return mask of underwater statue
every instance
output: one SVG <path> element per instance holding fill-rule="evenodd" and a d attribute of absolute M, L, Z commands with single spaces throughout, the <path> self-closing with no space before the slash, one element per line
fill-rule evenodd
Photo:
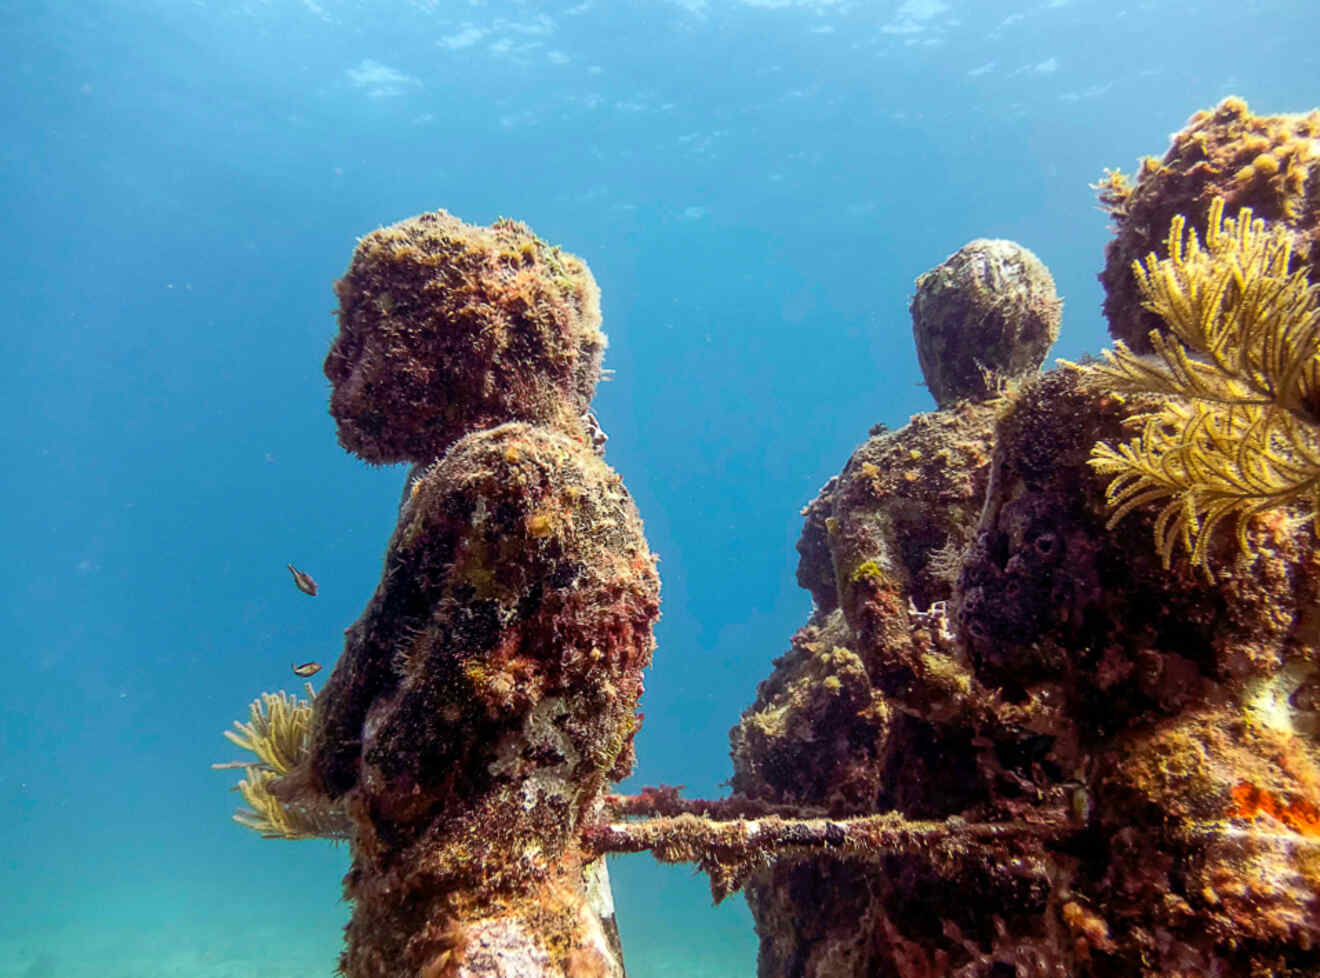
<path fill-rule="evenodd" d="M 300 760 L 266 785 L 275 803 L 256 797 L 276 829 L 318 812 L 335 812 L 353 853 L 344 891 L 353 908 L 340 969 L 351 978 L 547 975 L 618 977 L 623 971 L 603 860 L 583 850 L 579 827 L 599 815 L 606 786 L 630 773 L 643 668 L 650 663 L 659 583 L 634 505 L 620 479 L 601 459 L 588 409 L 604 350 L 597 289 L 586 265 L 509 220 L 481 229 L 436 211 L 362 237 L 346 274 L 337 284 L 340 331 L 325 362 L 340 443 L 369 463 L 413 462 L 377 591 L 347 634 L 344 651 L 310 713 Z"/>
<path fill-rule="evenodd" d="M 1320 975 L 1320 290 L 1315 286 L 1319 115 L 1258 118 L 1233 98 L 1193 118 L 1163 160 L 1147 159 L 1136 183 L 1111 171 L 1097 189 L 1118 226 L 1103 279 L 1115 348 L 1098 361 L 981 385 L 1002 367 L 973 359 L 1007 335 L 977 296 L 985 276 L 958 276 L 959 255 L 918 282 L 912 310 L 921 363 L 940 408 L 895 432 L 876 432 L 806 509 L 798 580 L 815 596 L 815 610 L 732 733 L 736 792 L 767 802 L 819 805 L 855 820 L 870 813 L 980 829 L 981 834 L 862 862 L 850 855 L 766 866 L 745 882 L 761 942 L 760 978 L 999 978 L 1175 978 Z M 996 290 L 1009 314 L 1027 316 L 1021 336 L 1037 338 L 1030 276 L 1002 274 Z M 954 343 L 924 333 L 961 319 L 965 333 Z M 970 303 L 932 284 L 970 289 Z"/>

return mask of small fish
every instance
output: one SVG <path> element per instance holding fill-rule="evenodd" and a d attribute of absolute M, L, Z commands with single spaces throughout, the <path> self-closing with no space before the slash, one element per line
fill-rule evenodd
<path fill-rule="evenodd" d="M 318 586 L 314 579 L 307 574 L 295 568 L 292 564 L 287 564 L 288 570 L 292 573 L 295 585 L 300 591 L 310 596 L 315 596 L 318 590 Z"/>
<path fill-rule="evenodd" d="M 580 416 L 586 428 L 594 451 L 598 456 L 603 457 L 609 437 L 604 431 L 595 415 L 590 411 L 586 411 Z"/>
<path fill-rule="evenodd" d="M 312 661 L 299 665 L 290 665 L 294 674 L 302 678 L 311 677 L 320 671 L 322 667 L 319 663 Z"/>

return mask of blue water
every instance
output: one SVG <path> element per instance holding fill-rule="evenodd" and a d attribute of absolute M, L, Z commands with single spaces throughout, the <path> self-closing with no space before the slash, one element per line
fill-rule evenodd
<path fill-rule="evenodd" d="M 1317 104 L 1319 16 L 1308 2 L 1027 3 L 586 0 L 580 3 L 294 0 L 0 3 L 0 176 L 3 186 L 0 436 L 4 447 L 0 784 L 0 976 L 328 976 L 348 909 L 337 899 L 348 850 L 319 842 L 264 842 L 230 822 L 232 777 L 207 765 L 236 756 L 221 734 L 261 689 L 294 688 L 289 662 L 331 660 L 374 586 L 404 472 L 364 467 L 337 448 L 320 363 L 334 330 L 331 285 L 365 231 L 438 206 L 474 223 L 512 215 L 588 261 L 601 287 L 614 376 L 594 401 L 616 466 L 637 500 L 661 563 L 664 608 L 633 787 L 666 781 L 711 796 L 729 775 L 727 732 L 811 606 L 793 580 L 800 509 L 877 421 L 897 426 L 934 404 L 920 384 L 906 306 L 913 279 L 974 237 L 1013 237 L 1050 266 L 1066 307 L 1057 356 L 1073 357 L 1106 343 L 1097 281 L 1107 229 L 1087 183 L 1163 150 L 1191 113 L 1237 93 L 1259 112 L 1303 111 Z M 633 978 L 753 975 L 757 943 L 741 896 L 712 910 L 704 879 L 637 855 L 610 864 Z M 292 560 L 322 583 L 314 602 L 293 590 L 283 565 Z"/>

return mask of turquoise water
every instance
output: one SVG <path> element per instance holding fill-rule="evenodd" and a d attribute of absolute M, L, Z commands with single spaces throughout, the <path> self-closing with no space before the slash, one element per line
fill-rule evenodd
<path fill-rule="evenodd" d="M 299 688 L 288 663 L 332 659 L 374 586 L 404 471 L 366 468 L 337 449 L 320 364 L 334 330 L 331 286 L 364 231 L 437 206 L 475 223 L 512 215 L 588 261 L 601 287 L 614 379 L 595 398 L 613 464 L 635 495 L 664 579 L 663 610 L 632 787 L 665 781 L 711 796 L 730 774 L 726 734 L 811 606 L 793 580 L 800 509 L 877 421 L 896 426 L 933 405 L 920 383 L 906 308 L 912 280 L 973 237 L 1013 237 L 1049 264 L 1066 305 L 1057 356 L 1074 357 L 1105 345 L 1098 284 L 1106 227 L 1087 183 L 1165 147 L 1192 112 L 1238 93 L 1258 112 L 1302 111 L 1320 103 L 1316 14 L 1307 3 L 1009 4 L 792 2 L 322 2 L 0 4 L 5 313 L 0 351 L 10 368 L 0 401 L 8 477 L 1 481 L 5 682 L 0 687 L 0 887 L 12 898 L 0 917 L 0 977 L 329 975 L 348 910 L 337 898 L 348 850 L 321 843 L 263 842 L 230 822 L 232 777 L 208 766 L 236 755 L 221 734 L 261 689 Z M 620 922 L 633 978 L 752 975 L 757 943 L 740 896 L 713 910 L 704 879 L 634 856 L 611 863 Z M 285 562 L 305 567 L 322 585 L 313 602 L 290 587 Z"/>

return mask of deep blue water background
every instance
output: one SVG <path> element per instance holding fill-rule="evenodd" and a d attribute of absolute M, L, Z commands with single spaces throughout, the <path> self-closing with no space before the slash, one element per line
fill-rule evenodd
<path fill-rule="evenodd" d="M 335 660 L 342 634 L 374 589 L 404 470 L 366 468 L 337 448 L 320 364 L 334 329 L 332 284 L 363 232 L 437 206 L 475 223 L 511 215 L 588 261 L 601 287 L 614 376 L 594 405 L 662 563 L 664 611 L 633 786 L 667 781 L 710 796 L 729 775 L 727 732 L 811 606 L 793 582 L 800 509 L 877 421 L 896 426 L 933 405 L 920 383 L 906 307 L 913 279 L 974 237 L 1013 237 L 1049 264 L 1066 305 L 1058 357 L 1105 345 L 1096 280 L 1107 230 L 1087 183 L 1165 147 L 1192 112 L 1239 93 L 1259 112 L 1301 111 L 1318 104 L 1320 11 L 1302 0 L 1242 2 L 865 3 L 713 0 L 563 3 L 298 0 L 0 3 L 0 179 L 3 189 L 0 433 L 4 445 L 0 763 L 0 890 L 14 899 L 0 916 L 0 975 L 242 975 L 329 974 L 347 911 L 336 900 L 348 853 L 325 844 L 263 842 L 230 822 L 232 777 L 207 766 L 238 755 L 220 735 L 261 689 L 296 688 L 289 662 Z M 712 911 L 704 880 L 637 856 L 611 863 L 631 975 L 752 975 L 756 943 L 741 896 Z M 323 591 L 313 602 L 291 588 L 288 560 L 317 576 Z"/>

